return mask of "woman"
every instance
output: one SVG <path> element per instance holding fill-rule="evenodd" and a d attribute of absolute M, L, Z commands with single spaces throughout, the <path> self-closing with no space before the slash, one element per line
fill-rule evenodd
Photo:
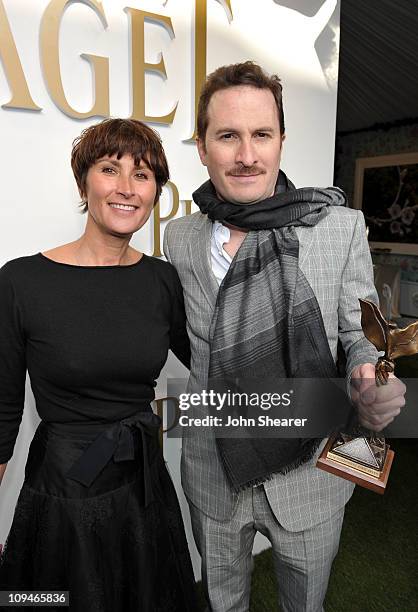
<path fill-rule="evenodd" d="M 23 410 L 25 375 L 27 368 L 41 421 L 31 444 L 25 476 L 8 540 L 0 562 L 0 590 L 69 590 L 70 611 L 195 611 L 193 576 L 178 503 L 158 445 L 157 436 L 160 420 L 151 411 L 155 383 L 170 348 L 187 365 L 189 353 L 181 286 L 173 266 L 140 253 L 129 245 L 132 235 L 145 224 L 170 174 L 159 136 L 147 126 L 136 120 L 109 119 L 85 130 L 72 146 L 72 167 L 87 216 L 85 232 L 78 240 L 42 253 L 8 262 L 0 271 L 0 472 L 11 458 Z"/>

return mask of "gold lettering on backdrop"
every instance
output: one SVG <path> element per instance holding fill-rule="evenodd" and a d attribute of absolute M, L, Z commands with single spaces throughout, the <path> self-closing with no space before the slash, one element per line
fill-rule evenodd
<path fill-rule="evenodd" d="M 170 190 L 172 199 L 172 206 L 169 214 L 161 217 L 160 202 L 158 201 L 154 208 L 153 213 L 154 244 L 153 256 L 158 257 L 162 257 L 161 246 L 161 222 L 174 218 L 178 211 L 179 207 L 179 195 L 177 187 L 172 181 L 167 181 L 166 187 Z"/>
<path fill-rule="evenodd" d="M 18 53 L 3 4 L 2 0 L 0 0 L 0 57 L 3 63 L 5 73 L 12 95 L 11 100 L 7 103 L 2 105 L 3 108 L 15 108 L 38 111 L 42 109 L 35 104 L 30 94 Z"/>
<path fill-rule="evenodd" d="M 68 116 L 79 119 L 87 118 L 95 116 L 106 117 L 110 116 L 109 89 L 109 58 L 88 54 L 81 54 L 81 57 L 89 62 L 91 66 L 94 80 L 94 102 L 92 108 L 86 112 L 78 112 L 70 106 L 66 98 L 62 83 L 59 56 L 59 33 L 61 20 L 66 9 L 74 0 L 52 0 L 47 7 L 42 19 L 40 33 L 40 48 L 44 77 L 51 97 L 55 104 Z M 99 17 L 104 27 L 108 26 L 102 3 L 98 0 L 76 0 L 92 8 Z"/>
<path fill-rule="evenodd" d="M 197 135 L 197 115 L 198 103 L 202 87 L 207 75 L 207 0 L 195 0 L 195 22 L 194 51 L 195 59 L 194 82 L 194 130 L 192 136 L 184 142 L 190 142 L 195 140 Z M 233 20 L 233 14 L 231 4 L 231 0 L 218 0 L 222 5 L 227 13 L 229 21 Z"/>
<path fill-rule="evenodd" d="M 132 113 L 131 117 L 139 120 L 164 124 L 169 124 L 173 123 L 178 103 L 176 103 L 172 111 L 166 115 L 162 116 L 152 116 L 146 115 L 145 104 L 145 72 L 150 71 L 154 72 L 166 79 L 167 76 L 163 57 L 161 53 L 159 63 L 153 64 L 145 61 L 145 21 L 150 21 L 164 27 L 169 34 L 171 38 L 174 38 L 174 31 L 170 17 L 128 7 L 124 9 L 130 16 L 131 39 L 132 99 Z"/>
<path fill-rule="evenodd" d="M 191 210 L 193 200 L 183 200 L 183 201 L 185 205 L 185 215 L 189 215 L 192 214 L 192 208 Z"/>
<path fill-rule="evenodd" d="M 159 433 L 159 438 L 161 449 L 163 446 L 163 433 L 169 432 L 172 429 L 178 424 L 180 414 L 178 398 L 172 397 L 167 397 L 156 399 L 154 401 L 156 405 L 156 413 L 161 419 L 163 422 L 164 414 L 164 405 L 167 404 L 167 410 L 166 412 L 168 417 L 168 405 L 171 404 L 172 406 L 172 414 L 169 416 L 172 416 L 172 422 L 167 424 L 167 429 L 160 428 Z"/>

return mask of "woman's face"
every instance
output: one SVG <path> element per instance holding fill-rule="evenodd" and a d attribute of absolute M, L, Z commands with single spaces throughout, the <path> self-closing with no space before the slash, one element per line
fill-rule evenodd
<path fill-rule="evenodd" d="M 111 157 L 107 156 L 99 159 L 89 168 L 86 179 L 86 193 L 81 195 L 88 201 L 88 213 L 101 230 L 111 234 L 120 236 L 131 235 L 143 226 L 150 216 L 155 200 L 157 187 L 154 173 L 147 165 L 144 160 L 141 160 L 140 166 L 136 166 L 133 158 L 129 153 L 118 159 L 116 155 Z"/>

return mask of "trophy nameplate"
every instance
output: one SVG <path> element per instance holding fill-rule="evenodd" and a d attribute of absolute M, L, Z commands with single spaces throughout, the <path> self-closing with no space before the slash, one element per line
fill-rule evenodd
<path fill-rule="evenodd" d="M 357 436 L 341 433 L 329 439 L 316 464 L 319 468 L 351 481 L 376 492 L 383 494 L 385 490 L 390 470 L 395 453 L 390 449 L 383 436 L 362 429 Z M 375 379 L 377 387 L 388 383 L 389 373 L 394 372 L 394 364 L 393 360 L 400 356 L 412 355 L 418 352 L 418 321 L 413 322 L 405 328 L 399 328 L 394 323 L 386 321 L 379 309 L 374 303 L 360 299 L 362 315 L 361 320 L 362 328 L 367 339 L 380 351 L 384 351 L 384 356 L 378 359 L 375 369 Z"/>

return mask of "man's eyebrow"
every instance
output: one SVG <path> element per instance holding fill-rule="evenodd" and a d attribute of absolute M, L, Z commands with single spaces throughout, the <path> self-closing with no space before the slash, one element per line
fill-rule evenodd
<path fill-rule="evenodd" d="M 275 131 L 276 130 L 272 127 L 260 127 L 253 131 L 256 132 L 269 132 L 271 133 Z"/>
<path fill-rule="evenodd" d="M 223 133 L 235 133 L 239 131 L 238 129 L 230 127 L 224 127 L 217 130 L 216 129 L 215 135 L 219 135 Z M 253 133 L 261 132 L 265 132 L 272 133 L 276 130 L 274 128 L 269 126 L 270 127 L 265 126 L 267 127 L 260 127 L 253 130 Z"/>
<path fill-rule="evenodd" d="M 239 131 L 235 128 L 229 127 L 223 127 L 216 130 L 215 135 L 218 135 L 222 133 L 236 132 Z"/>

